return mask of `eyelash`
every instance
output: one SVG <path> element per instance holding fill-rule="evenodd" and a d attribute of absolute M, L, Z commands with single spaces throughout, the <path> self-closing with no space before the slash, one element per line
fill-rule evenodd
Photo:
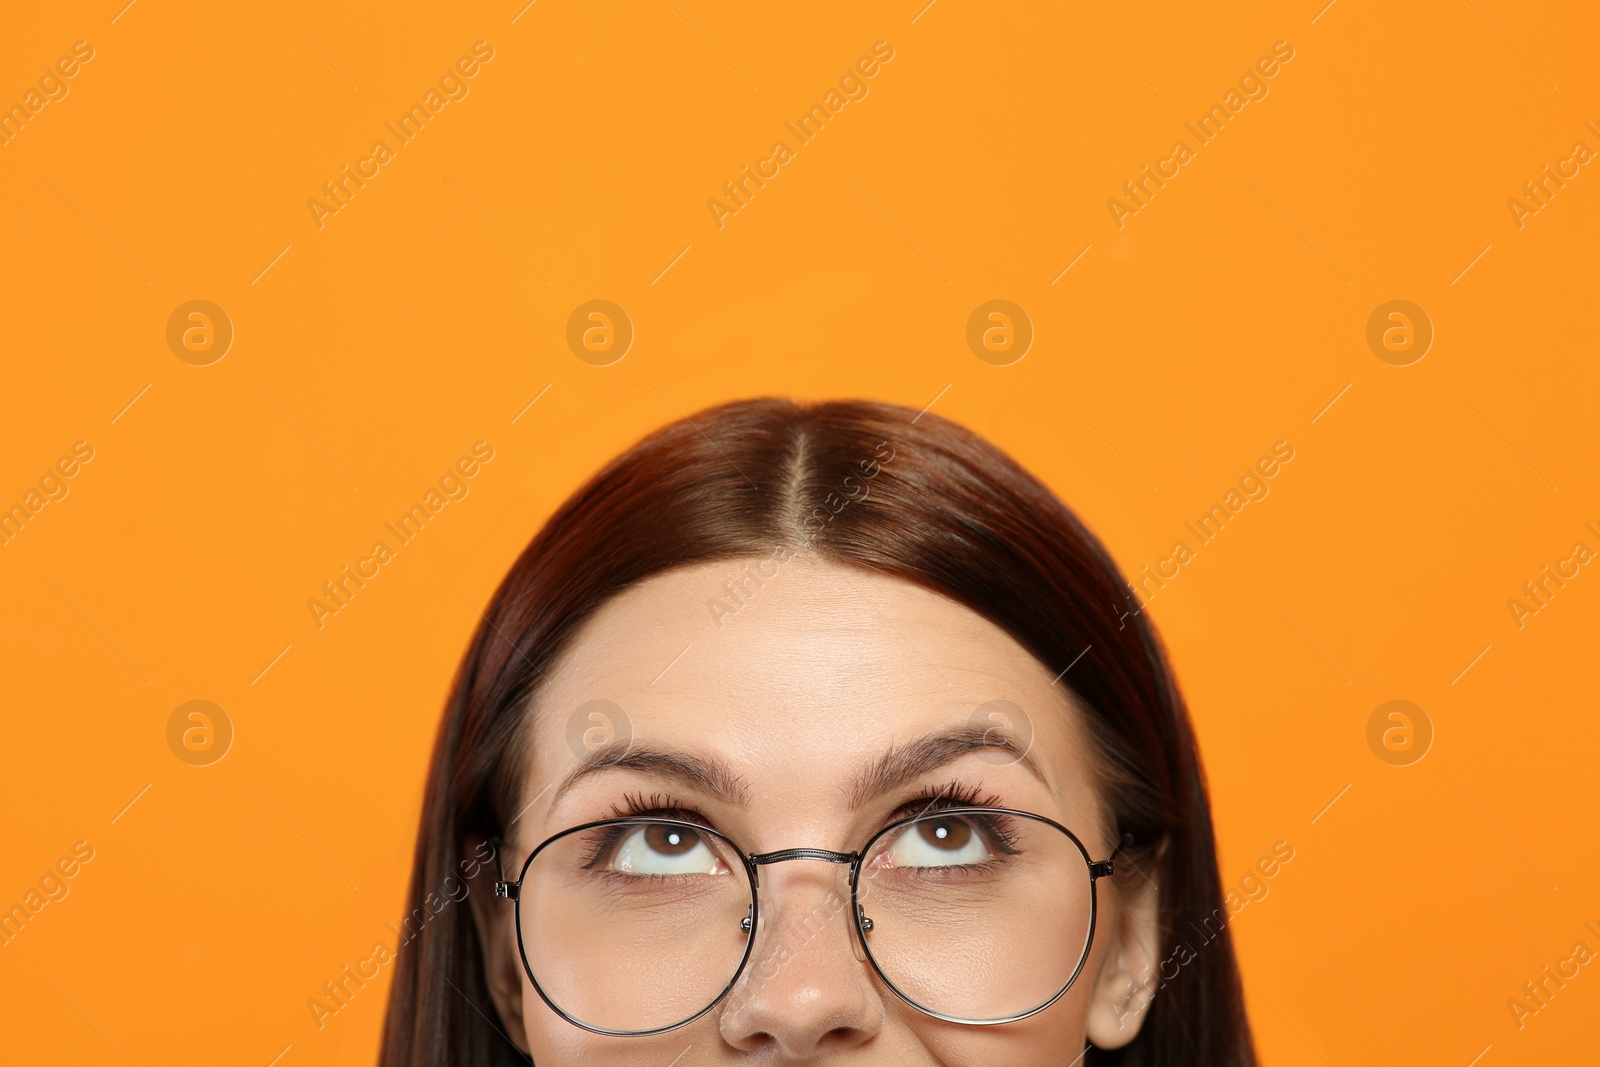
<path fill-rule="evenodd" d="M 622 804 L 613 803 L 610 808 L 612 817 L 654 816 L 704 824 L 710 827 L 710 821 L 697 811 L 679 803 L 670 794 L 654 793 L 647 797 L 642 793 L 624 794 Z"/>
<path fill-rule="evenodd" d="M 940 787 L 927 787 L 918 795 L 900 806 L 892 815 L 891 822 L 917 814 L 931 813 L 950 808 L 971 807 L 1005 807 L 1003 799 L 994 793 L 983 793 L 978 787 L 953 780 Z M 997 815 L 976 815 L 968 817 L 1000 852 L 1013 855 L 1021 851 L 1017 848 L 1018 834 L 1011 818 Z"/>
<path fill-rule="evenodd" d="M 901 805 L 891 813 L 890 822 L 915 814 L 955 807 L 1004 807 L 1003 800 L 997 795 L 992 793 L 984 794 L 978 786 L 952 780 L 941 786 L 928 786 Z"/>
<path fill-rule="evenodd" d="M 891 812 L 886 822 L 891 823 L 914 815 L 961 807 L 1004 807 L 1003 798 L 991 792 L 986 793 L 976 785 L 952 780 L 938 786 L 926 786 Z M 611 816 L 616 818 L 646 816 L 677 819 L 711 827 L 711 822 L 700 812 L 681 803 L 668 793 L 625 793 L 620 804 L 613 801 L 610 807 Z M 1017 836 L 1006 820 L 994 816 L 972 817 L 1002 851 L 1012 851 Z"/>
<path fill-rule="evenodd" d="M 710 821 L 698 812 L 677 802 L 669 794 L 653 793 L 647 797 L 642 793 L 624 794 L 621 804 L 613 802 L 610 807 L 610 817 L 617 818 L 640 816 L 653 816 L 690 822 L 710 827 Z M 624 831 L 623 827 L 609 827 L 594 836 L 587 846 L 587 857 L 582 865 L 586 869 L 592 869 L 607 856 L 620 840 Z"/>

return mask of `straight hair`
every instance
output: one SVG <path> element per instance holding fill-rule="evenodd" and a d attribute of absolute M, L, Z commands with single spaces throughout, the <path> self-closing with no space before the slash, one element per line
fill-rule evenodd
<path fill-rule="evenodd" d="M 1013 637 L 1070 690 L 1095 747 L 1099 792 L 1123 841 L 1116 878 L 1150 878 L 1159 888 L 1159 985 L 1135 1040 L 1118 1050 L 1089 1049 L 1082 1061 L 1089 1067 L 1254 1067 L 1255 1057 L 1228 923 L 1193 950 L 1187 939 L 1226 908 L 1217 866 L 1207 790 L 1189 717 L 1156 632 L 1104 547 L 1048 488 L 986 439 L 940 416 L 888 403 L 853 400 L 813 402 L 760 398 L 721 404 L 653 431 L 619 455 L 563 502 L 522 552 L 496 591 L 457 671 L 434 743 L 408 893 L 409 914 L 463 864 L 469 841 L 506 838 L 525 783 L 530 706 L 545 673 L 581 623 L 612 596 L 656 575 L 693 564 L 769 556 L 780 546 L 917 584 L 963 604 Z M 447 905 L 398 949 L 379 1058 L 382 1067 L 500 1067 L 528 1061 L 501 1031 L 484 976 L 483 953 L 468 909 Z M 1164 970 L 1179 945 L 1189 950 L 1173 975 Z"/>

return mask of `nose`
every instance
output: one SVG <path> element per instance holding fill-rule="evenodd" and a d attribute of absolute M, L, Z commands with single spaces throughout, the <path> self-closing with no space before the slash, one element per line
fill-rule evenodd
<path fill-rule="evenodd" d="M 756 928 L 757 939 L 751 957 L 720 1015 L 720 1030 L 726 1043 L 743 1051 L 768 1053 L 780 1062 L 807 1062 L 866 1044 L 878 1034 L 884 1022 L 885 1006 L 855 948 L 848 887 L 833 864 L 801 862 L 762 870 L 763 911 Z"/>

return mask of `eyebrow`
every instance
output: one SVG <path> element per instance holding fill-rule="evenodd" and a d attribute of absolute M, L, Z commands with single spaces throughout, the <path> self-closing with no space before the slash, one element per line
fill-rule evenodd
<path fill-rule="evenodd" d="M 930 734 L 884 752 L 860 771 L 846 793 L 849 810 L 857 811 L 876 798 L 903 787 L 969 753 L 990 750 L 1007 751 L 1042 784 L 1050 785 L 1028 750 L 1019 747 L 1012 738 L 975 726 Z M 748 781 L 721 760 L 691 753 L 639 745 L 630 741 L 616 741 L 593 752 L 564 777 L 551 799 L 552 808 L 579 781 L 608 769 L 626 769 L 672 780 L 734 806 L 747 806 L 751 795 Z"/>
<path fill-rule="evenodd" d="M 1043 785 L 1050 785 L 1027 749 L 1019 747 L 1011 737 L 975 725 L 959 730 L 930 734 L 902 746 L 893 746 L 861 772 L 846 795 L 849 810 L 858 810 L 877 797 L 897 790 L 969 753 L 990 750 L 1007 751 Z"/>
<path fill-rule="evenodd" d="M 592 752 L 560 782 L 551 800 L 552 807 L 559 803 L 561 797 L 582 779 L 605 770 L 616 768 L 632 770 L 675 781 L 686 787 L 699 790 L 734 806 L 745 806 L 749 799 L 749 788 L 745 779 L 720 760 L 685 752 L 660 749 L 623 740 L 613 742 Z"/>

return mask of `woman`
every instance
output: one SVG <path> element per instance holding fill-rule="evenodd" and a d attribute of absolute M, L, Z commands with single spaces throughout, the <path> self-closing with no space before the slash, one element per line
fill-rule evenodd
<path fill-rule="evenodd" d="M 1243 1065 L 1255 1063 L 1216 865 L 1208 802 L 1190 725 L 1156 635 L 1101 545 L 1043 485 L 982 438 L 940 417 L 884 403 L 757 400 L 725 404 L 654 432 L 609 464 L 553 515 L 503 580 L 462 663 L 436 740 L 408 904 L 427 920 L 398 954 L 381 1061 L 388 1067 L 453 1064 L 638 1064 L 841 1063 Z M 440 901 L 441 885 L 468 875 L 465 904 Z"/>

